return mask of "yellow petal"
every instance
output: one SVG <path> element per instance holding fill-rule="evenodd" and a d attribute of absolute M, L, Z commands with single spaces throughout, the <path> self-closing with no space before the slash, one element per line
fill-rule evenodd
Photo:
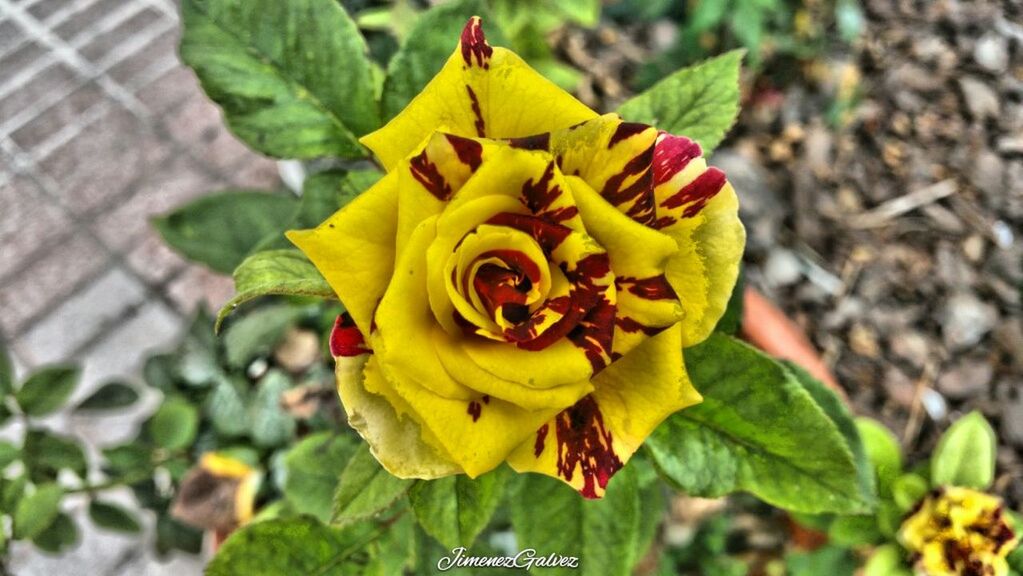
<path fill-rule="evenodd" d="M 610 477 L 627 462 L 649 434 L 668 416 L 678 410 L 698 403 L 701 399 L 687 377 L 681 355 L 681 325 L 676 325 L 646 340 L 630 353 L 612 364 L 594 378 L 595 391 L 571 408 L 561 413 L 542 427 L 509 457 L 509 463 L 519 472 L 537 472 L 560 478 L 589 498 L 601 497 Z"/>
<path fill-rule="evenodd" d="M 567 127 L 596 116 L 594 112 L 536 72 L 514 53 L 502 48 L 492 48 L 486 44 L 478 18 L 472 18 L 463 33 L 459 46 L 438 74 L 410 104 L 384 127 L 363 137 L 360 141 L 374 152 L 388 170 L 413 151 L 425 137 L 442 126 L 459 136 L 503 139 L 528 136 Z"/>
<path fill-rule="evenodd" d="M 367 380 L 367 390 L 385 397 L 391 405 L 397 407 L 401 415 L 410 417 L 419 424 L 423 431 L 423 440 L 441 450 L 470 476 L 474 478 L 498 466 L 514 448 L 533 433 L 539 425 L 553 416 L 560 408 L 528 410 L 496 398 L 480 395 L 469 401 L 442 397 L 407 377 L 402 370 L 382 356 L 378 360 L 384 378 Z M 432 355 L 432 350 L 423 355 Z"/>
<path fill-rule="evenodd" d="M 393 274 L 395 257 L 395 239 L 397 216 L 397 177 L 389 174 L 313 230 L 290 230 L 285 235 L 309 258 L 331 286 L 347 309 L 363 334 L 369 333 L 377 303 L 383 295 Z"/>
<path fill-rule="evenodd" d="M 738 200 L 732 185 L 726 182 L 722 189 L 694 215 L 682 219 L 662 230 L 675 238 L 680 248 L 679 252 L 669 260 L 665 275 L 680 298 L 684 311 L 682 345 L 688 347 L 699 343 L 708 337 L 723 314 L 737 279 L 745 242 L 745 230 L 738 216 Z"/>
<path fill-rule="evenodd" d="M 598 194 L 581 178 L 569 175 L 568 180 L 586 229 L 608 253 L 618 286 L 615 336 L 613 350 L 616 356 L 626 354 L 649 335 L 678 322 L 683 316 L 683 310 L 678 297 L 664 276 L 667 263 L 678 251 L 678 245 L 672 237 L 637 222 L 618 210 Z"/>
<path fill-rule="evenodd" d="M 368 443 L 372 452 L 381 465 L 392 474 L 398 477 L 432 479 L 462 472 L 461 468 L 440 451 L 424 441 L 421 427 L 409 416 L 399 416 L 394 407 L 382 396 L 368 392 L 365 387 L 365 381 L 382 378 L 373 356 L 368 353 L 358 356 L 337 358 L 336 371 L 338 391 L 350 424 Z M 375 388 L 380 386 L 370 384 Z"/>

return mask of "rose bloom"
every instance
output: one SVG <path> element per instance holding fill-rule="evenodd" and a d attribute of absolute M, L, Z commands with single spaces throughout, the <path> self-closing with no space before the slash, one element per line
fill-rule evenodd
<path fill-rule="evenodd" d="M 600 116 L 533 71 L 514 52 L 488 46 L 477 17 L 462 32 L 460 45 L 439 73 L 408 106 L 384 127 L 362 138 L 388 172 L 383 179 L 315 229 L 289 232 L 288 237 L 311 259 L 347 307 L 331 338 L 340 396 L 352 426 L 365 438 L 379 462 L 396 477 L 434 478 L 463 472 L 474 478 L 506 462 L 519 472 L 539 472 L 563 479 L 588 498 L 600 498 L 608 482 L 666 416 L 702 400 L 686 376 L 682 350 L 706 339 L 723 313 L 735 283 L 745 240 L 734 191 L 720 170 L 708 168 L 698 143 L 642 124 L 624 122 L 615 114 Z"/>
<path fill-rule="evenodd" d="M 1005 576 L 1010 572 L 1006 558 L 1018 542 L 1011 519 L 1006 513 L 1002 501 L 996 497 L 966 488 L 950 487 L 936 490 L 923 499 L 903 523 L 898 534 L 899 541 L 912 553 L 916 573 L 927 576 Z"/>

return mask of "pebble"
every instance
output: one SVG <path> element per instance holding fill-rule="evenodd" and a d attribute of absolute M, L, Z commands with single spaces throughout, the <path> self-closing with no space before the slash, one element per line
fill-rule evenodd
<path fill-rule="evenodd" d="M 889 344 L 893 353 L 897 356 L 907 361 L 914 367 L 919 369 L 924 367 L 930 355 L 930 343 L 924 336 L 917 332 L 913 331 L 903 331 L 898 333 L 891 339 Z"/>
<path fill-rule="evenodd" d="M 947 347 L 953 351 L 966 349 L 979 343 L 984 336 L 993 329 L 998 319 L 998 313 L 995 307 L 982 301 L 975 294 L 968 292 L 958 292 L 947 299 L 941 311 L 940 318 L 943 337 Z"/>
<path fill-rule="evenodd" d="M 880 355 L 880 347 L 878 343 L 876 333 L 860 323 L 855 323 L 850 330 L 849 337 L 850 347 L 855 353 L 868 358 L 875 359 Z"/>
<path fill-rule="evenodd" d="M 985 239 L 980 234 L 971 234 L 963 243 L 963 252 L 970 261 L 976 263 L 981 261 L 984 257 L 985 245 Z"/>
<path fill-rule="evenodd" d="M 983 120 L 987 118 L 997 118 L 1000 113 L 1000 102 L 996 92 L 983 81 L 971 76 L 965 76 L 959 79 L 959 83 L 966 107 L 975 120 Z"/>
<path fill-rule="evenodd" d="M 1001 73 L 1007 70 L 1009 62 L 1009 50 L 1007 38 L 994 33 L 988 33 L 981 37 L 975 45 L 973 53 L 974 60 L 983 68 L 988 71 L 994 73 Z"/>
<path fill-rule="evenodd" d="M 784 249 L 774 249 L 770 253 L 765 263 L 763 272 L 767 283 L 772 287 L 776 287 L 787 286 L 796 283 L 801 277 L 802 266 L 797 256 L 791 251 Z"/>
<path fill-rule="evenodd" d="M 987 390 L 993 376 L 993 368 L 989 362 L 983 359 L 967 359 L 960 362 L 949 370 L 945 371 L 938 377 L 936 385 L 939 391 L 953 400 L 964 400 L 983 395 Z"/>
<path fill-rule="evenodd" d="M 1004 404 L 1001 417 L 1001 434 L 1005 441 L 1019 447 L 1023 447 L 1023 397 L 1019 397 Z M 1023 387 L 1023 382 L 1018 382 L 1015 386 Z"/>
<path fill-rule="evenodd" d="M 971 183 L 978 189 L 983 192 L 990 201 L 1000 201 L 1005 195 L 1004 177 L 1005 171 L 1004 162 L 997 154 L 988 149 L 984 149 L 977 154 L 972 163 L 972 168 L 969 173 Z"/>
<path fill-rule="evenodd" d="M 282 341 L 274 351 L 274 360 L 288 372 L 295 373 L 301 373 L 314 364 L 320 357 L 320 341 L 318 336 L 314 331 L 291 328 L 286 332 Z"/>
<path fill-rule="evenodd" d="M 893 366 L 889 366 L 885 371 L 883 384 L 888 396 L 899 406 L 907 410 L 912 407 L 916 393 L 916 387 L 914 382 L 909 379 L 901 370 Z"/>

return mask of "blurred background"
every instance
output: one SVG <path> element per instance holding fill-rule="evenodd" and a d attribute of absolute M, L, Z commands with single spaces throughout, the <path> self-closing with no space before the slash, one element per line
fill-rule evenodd
<path fill-rule="evenodd" d="M 749 236 L 745 276 L 807 331 L 859 411 L 893 428 L 910 457 L 928 453 L 953 417 L 977 408 L 991 419 L 999 433 L 997 491 L 1017 510 L 1023 501 L 1023 243 L 1023 4 L 1017 0 L 856 0 L 586 1 L 493 0 L 492 14 L 508 45 L 595 110 L 608 111 L 677 68 L 736 47 L 747 49 L 741 117 L 711 161 L 726 171 L 739 193 Z M 137 387 L 143 401 L 113 415 L 56 414 L 43 421 L 48 430 L 80 436 L 90 451 L 131 440 L 161 394 L 138 379 L 145 358 L 176 347 L 199 307 L 215 310 L 232 296 L 231 278 L 188 262 L 166 247 L 148 220 L 214 190 L 282 187 L 278 163 L 248 151 L 224 127 L 220 115 L 176 55 L 179 25 L 176 0 L 0 0 L 0 329 L 19 375 L 54 362 L 75 362 L 85 370 L 74 397 L 84 398 L 106 381 L 117 378 Z M 179 551 L 158 558 L 150 541 L 162 537 L 144 515 L 145 542 L 82 525 L 80 542 L 62 555 L 46 555 L 26 543 L 14 545 L 10 570 L 16 574 L 199 574 L 203 562 Z M 342 1 L 364 31 L 374 58 L 385 65 L 425 2 Z M 20 438 L 24 428 L 18 422 L 5 426 L 4 437 Z M 70 501 L 69 515 L 84 516 L 84 502 Z M 118 501 L 133 506 L 127 489 Z"/>

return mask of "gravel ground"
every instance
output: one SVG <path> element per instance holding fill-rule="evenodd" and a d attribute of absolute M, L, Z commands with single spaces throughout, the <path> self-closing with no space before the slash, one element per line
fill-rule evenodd
<path fill-rule="evenodd" d="M 815 61 L 767 61 L 761 73 L 744 77 L 744 109 L 738 123 L 712 160 L 728 173 L 740 195 L 749 235 L 747 277 L 805 328 L 848 393 L 856 412 L 882 420 L 896 432 L 912 462 L 927 458 L 941 432 L 960 414 L 980 409 L 1000 433 L 996 490 L 1018 509 L 1023 502 L 1023 326 L 1021 322 L 1021 285 L 1023 281 L 1023 2 L 922 2 L 867 0 L 864 4 L 867 21 L 863 37 L 852 46 L 838 46 Z M 600 109 L 611 110 L 630 95 L 627 79 L 640 63 L 671 43 L 675 25 L 664 21 L 640 26 L 604 26 L 593 33 L 570 29 L 556 38 L 561 55 L 588 73 L 579 97 Z"/>

